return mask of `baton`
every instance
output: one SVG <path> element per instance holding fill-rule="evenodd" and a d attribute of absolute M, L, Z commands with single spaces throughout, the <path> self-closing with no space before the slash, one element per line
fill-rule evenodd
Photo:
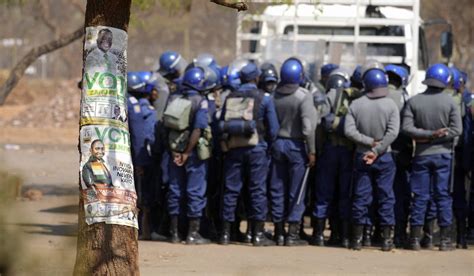
<path fill-rule="evenodd" d="M 301 201 L 303 194 L 303 192 L 305 189 L 306 184 L 310 169 L 310 167 L 308 166 L 305 171 L 304 177 L 301 184 L 301 187 L 297 202 L 297 205 L 299 205 Z"/>
<path fill-rule="evenodd" d="M 456 144 L 458 143 L 458 139 L 457 137 L 453 139 L 453 141 L 451 151 L 452 157 L 451 162 L 449 186 L 449 191 L 451 195 L 454 191 L 454 182 L 455 164 L 455 152 Z"/>

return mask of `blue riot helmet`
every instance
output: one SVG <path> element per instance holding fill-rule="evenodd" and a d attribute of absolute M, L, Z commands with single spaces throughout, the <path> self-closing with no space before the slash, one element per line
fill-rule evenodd
<path fill-rule="evenodd" d="M 357 65 L 352 74 L 351 79 L 351 85 L 356 88 L 362 89 L 363 87 L 362 71 L 362 67 L 361 65 Z"/>
<path fill-rule="evenodd" d="M 188 65 L 186 69 L 186 71 L 192 68 L 199 67 L 203 69 L 205 73 L 205 82 L 203 88 L 203 90 L 210 90 L 218 86 L 220 86 L 220 72 L 217 68 L 216 66 L 208 66 L 197 61 L 194 61 Z"/>
<path fill-rule="evenodd" d="M 422 83 L 430 87 L 442 88 L 446 88 L 450 83 L 452 77 L 449 69 L 446 65 L 439 63 L 431 66 L 427 69 L 425 79 Z"/>
<path fill-rule="evenodd" d="M 172 76 L 172 78 L 179 77 L 179 75 L 183 70 L 185 66 L 186 63 L 180 54 L 174 51 L 166 51 L 160 56 L 159 63 L 159 67 L 158 71 L 162 76 L 167 77 Z"/>
<path fill-rule="evenodd" d="M 223 66 L 225 67 L 220 68 L 220 79 L 221 85 L 226 86 L 227 84 L 227 76 L 228 66 Z"/>
<path fill-rule="evenodd" d="M 205 72 L 203 68 L 199 67 L 194 67 L 185 71 L 181 84 L 186 87 L 192 88 L 198 91 L 203 91 L 205 88 Z"/>
<path fill-rule="evenodd" d="M 361 72 L 361 76 L 363 80 L 364 78 L 364 76 L 369 70 L 374 69 L 379 69 L 383 71 L 385 71 L 384 65 L 381 63 L 375 60 L 368 60 L 362 65 Z"/>
<path fill-rule="evenodd" d="M 275 67 L 268 67 L 264 69 L 262 66 L 260 69 L 262 72 L 260 77 L 260 81 L 263 82 L 278 82 L 279 79 L 278 74 Z"/>
<path fill-rule="evenodd" d="M 265 63 L 261 65 L 260 69 L 262 72 L 260 76 L 259 87 L 259 88 L 264 90 L 265 92 L 272 93 L 276 88 L 279 80 L 276 68 L 273 64 L 269 63 Z"/>
<path fill-rule="evenodd" d="M 220 80 L 219 71 L 213 68 L 214 67 L 205 66 L 201 65 L 200 67 L 204 69 L 205 75 L 205 79 L 204 86 L 203 90 L 210 90 L 220 86 Z"/>
<path fill-rule="evenodd" d="M 403 66 L 399 66 L 402 78 L 402 85 L 403 87 L 407 87 L 408 85 L 409 80 L 410 76 L 409 72 L 407 68 Z"/>
<path fill-rule="evenodd" d="M 350 83 L 350 78 L 349 74 L 346 70 L 342 68 L 338 68 L 338 69 L 333 70 L 329 76 L 325 86 L 326 88 L 326 92 L 330 90 L 331 89 L 346 88 L 350 87 L 351 81 Z"/>
<path fill-rule="evenodd" d="M 323 65 L 320 70 L 321 79 L 329 77 L 329 76 L 331 73 L 333 71 L 338 68 L 339 68 L 339 65 L 331 63 L 330 63 Z"/>
<path fill-rule="evenodd" d="M 148 71 L 149 75 L 145 73 L 148 73 L 146 72 L 128 72 L 127 75 L 127 88 L 129 92 L 136 93 L 144 93 L 146 94 L 151 93 L 153 86 L 149 84 L 147 79 L 146 78 L 147 75 L 149 80 L 151 73 L 149 72 Z"/>
<path fill-rule="evenodd" d="M 376 69 L 371 69 L 365 72 L 363 79 L 364 87 L 367 92 L 373 91 L 380 88 L 386 88 L 388 85 L 388 78 L 385 72 L 381 69 L 375 68 Z"/>
<path fill-rule="evenodd" d="M 457 91 L 459 91 L 461 89 L 462 83 L 462 77 L 461 72 L 455 67 L 453 66 L 449 68 L 451 70 L 452 78 L 452 87 Z"/>
<path fill-rule="evenodd" d="M 245 59 L 237 59 L 230 64 L 227 71 L 227 85 L 232 87 L 236 89 L 241 85 L 240 74 L 240 70 L 244 67 L 249 63 L 249 60 Z"/>
<path fill-rule="evenodd" d="M 211 54 L 207 53 L 203 53 L 203 54 L 198 55 L 193 61 L 203 65 L 210 66 L 208 67 L 218 66 L 216 62 L 215 57 Z"/>
<path fill-rule="evenodd" d="M 140 71 L 138 72 L 137 72 L 140 78 L 147 83 L 150 83 L 151 79 L 152 81 L 152 76 L 153 76 L 151 72 L 149 71 Z"/>
<path fill-rule="evenodd" d="M 385 66 L 385 70 L 387 73 L 389 79 L 389 83 L 394 85 L 398 88 L 404 85 L 404 79 L 408 78 L 406 77 L 407 72 L 403 67 L 392 64 L 390 64 Z"/>
<path fill-rule="evenodd" d="M 304 68 L 301 62 L 301 61 L 296 58 L 288 58 L 283 64 L 280 71 L 281 83 L 284 84 L 300 84 L 304 79 Z"/>

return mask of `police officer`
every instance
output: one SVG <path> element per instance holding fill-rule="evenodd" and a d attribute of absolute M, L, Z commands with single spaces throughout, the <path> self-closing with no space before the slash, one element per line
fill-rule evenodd
<path fill-rule="evenodd" d="M 467 116 L 467 104 L 465 96 L 463 95 L 464 89 L 463 85 L 464 83 L 463 77 L 460 71 L 455 67 L 450 67 L 452 75 L 452 82 L 451 89 L 448 90 L 453 97 L 460 110 L 463 123 L 463 134 L 455 147 L 453 176 L 451 176 L 452 184 L 453 208 L 453 212 L 456 219 L 456 247 L 459 248 L 467 249 L 466 230 L 466 224 L 468 213 L 468 204 L 466 200 L 466 190 L 465 183 L 466 175 L 470 170 L 469 165 L 465 165 L 465 159 L 471 157 L 467 154 L 465 154 L 466 146 L 463 137 L 467 136 L 466 131 L 470 131 L 470 128 L 465 117 Z"/>
<path fill-rule="evenodd" d="M 382 242 L 382 251 L 390 251 L 393 247 L 392 235 L 395 222 L 393 209 L 395 201 L 393 191 L 393 182 L 395 174 L 394 162 L 390 153 L 390 145 L 397 138 L 400 120 L 399 111 L 395 103 L 385 96 L 389 94 L 387 78 L 384 70 L 375 68 L 364 71 L 363 80 L 365 92 L 363 96 L 352 103 L 346 116 L 344 132 L 347 137 L 357 144 L 354 162 L 354 182 L 352 212 L 353 227 L 352 248 L 356 250 L 361 250 L 363 229 L 365 224 L 371 224 L 369 216 L 369 209 L 373 201 L 373 194 L 378 202 L 377 211 L 382 229 L 383 244 Z"/>
<path fill-rule="evenodd" d="M 186 244 L 202 244 L 209 243 L 209 240 L 202 238 L 199 232 L 201 215 L 206 203 L 205 193 L 206 189 L 206 159 L 202 157 L 199 151 L 199 141 L 208 125 L 208 101 L 199 93 L 204 89 L 205 71 L 199 67 L 194 67 L 185 72 L 182 83 L 182 89 L 172 95 L 165 110 L 163 119 L 167 134 L 170 151 L 169 174 L 168 210 L 171 218 L 170 228 L 171 242 L 176 243 L 180 242 L 178 231 L 178 217 L 181 212 L 181 201 L 186 197 L 187 212 L 189 223 L 188 233 L 186 239 Z"/>
<path fill-rule="evenodd" d="M 469 240 L 474 240 L 474 177 L 473 179 L 474 171 L 474 122 L 473 118 L 474 114 L 474 93 L 468 90 L 466 86 L 468 81 L 467 75 L 465 72 L 461 72 L 463 79 L 462 87 L 464 87 L 463 97 L 466 105 L 466 115 L 464 118 L 464 138 L 463 138 L 465 147 L 464 156 L 464 166 L 466 171 L 470 172 L 471 176 L 469 200 L 468 213 L 468 218 L 467 233 L 466 238 Z"/>
<path fill-rule="evenodd" d="M 332 223 L 332 230 L 337 231 L 339 224 L 341 225 L 342 246 L 349 248 L 350 193 L 352 170 L 353 143 L 344 136 L 344 121 L 351 102 L 361 95 L 350 88 L 350 77 L 346 70 L 340 68 L 333 71 L 330 75 L 326 85 L 328 92 L 327 96 L 331 107 L 331 112 L 323 118 L 322 123 L 325 134 L 325 143 L 321 154 L 318 158 L 325 161 L 317 163 L 316 182 L 316 200 L 313 212 L 313 234 L 311 242 L 313 245 L 324 246 L 324 238 L 323 233 L 325 228 L 326 220 L 329 216 L 333 204 L 337 210 L 338 217 Z"/>
<path fill-rule="evenodd" d="M 452 223 L 452 201 L 449 191 L 453 142 L 454 138 L 460 135 L 462 131 L 461 117 L 458 108 L 451 96 L 442 91 L 449 85 L 451 76 L 448 68 L 443 64 L 435 64 L 428 68 L 424 82 L 428 87 L 425 92 L 414 97 L 409 100 L 405 109 L 403 119 L 403 130 L 416 141 L 415 155 L 412 165 L 412 173 L 410 177 L 410 184 L 412 196 L 412 202 L 410 224 L 410 248 L 414 250 L 420 250 L 420 237 L 428 202 L 430 198 L 430 185 L 434 195 L 434 199 L 438 212 L 437 216 L 440 229 L 440 250 L 444 251 L 452 249 L 450 234 L 450 227 Z"/>
<path fill-rule="evenodd" d="M 451 171 L 449 181 L 450 192 L 453 192 L 453 210 L 456 217 L 456 223 L 461 216 L 462 216 L 465 199 L 463 197 L 464 191 L 464 172 L 461 165 L 462 161 L 462 153 L 463 151 L 462 140 L 455 138 L 454 142 L 454 148 Z M 420 242 L 421 247 L 427 249 L 433 249 L 434 245 L 433 242 L 435 222 L 437 217 L 438 209 L 434 198 L 435 196 L 433 186 L 431 186 L 430 193 L 430 198 L 425 217 L 425 222 L 423 228 L 423 236 Z M 450 81 L 448 85 L 444 90 L 444 92 L 450 95 L 454 101 L 462 118 L 464 117 L 464 109 L 462 101 L 462 94 L 457 92 L 460 85 L 460 80 L 461 76 L 459 71 L 454 67 L 450 67 Z"/>
<path fill-rule="evenodd" d="M 323 65 L 320 70 L 320 79 L 318 83 L 316 83 L 316 85 L 320 91 L 327 91 L 326 86 L 327 81 L 332 71 L 340 67 L 339 66 L 339 65 L 331 63 L 330 63 Z"/>
<path fill-rule="evenodd" d="M 369 209 L 369 218 L 368 223 L 364 226 L 362 243 L 364 247 L 370 247 L 373 243 L 377 244 L 381 243 L 381 232 L 379 220 L 379 216 L 376 216 L 375 213 L 377 208 L 377 202 L 373 201 Z M 373 59 L 368 59 L 359 69 L 357 66 L 353 74 L 357 75 L 358 80 L 360 76 L 360 81 L 363 87 L 363 78 L 365 73 L 372 69 L 379 69 L 384 70 L 384 65 L 378 61 Z M 353 86 L 360 86 L 356 81 Z M 364 88 L 362 88 L 363 93 L 365 93 Z"/>
<path fill-rule="evenodd" d="M 361 92 L 363 89 L 362 71 L 362 67 L 361 65 L 357 65 L 354 70 L 351 76 L 351 88 L 354 90 Z"/>
<path fill-rule="evenodd" d="M 219 243 L 224 245 L 230 243 L 230 235 L 231 225 L 235 220 L 235 213 L 238 198 L 244 182 L 243 176 L 248 175 L 248 189 L 250 196 L 250 203 L 248 217 L 253 229 L 252 242 L 254 246 L 262 246 L 275 245 L 272 241 L 266 238 L 264 234 L 264 224 L 267 213 L 266 178 L 268 173 L 267 146 L 268 142 L 263 137 L 274 141 L 279 127 L 273 103 L 270 98 L 257 88 L 258 79 L 261 72 L 254 63 L 249 63 L 240 70 L 240 77 L 242 84 L 238 90 L 230 93 L 226 99 L 222 113 L 220 126 L 222 137 L 223 150 L 227 151 L 224 162 L 225 186 L 223 197 L 222 217 L 223 221 L 223 231 Z"/>
<path fill-rule="evenodd" d="M 261 65 L 260 69 L 262 73 L 259 79 L 259 82 L 258 87 L 263 91 L 271 95 L 274 91 L 275 90 L 279 80 L 278 74 L 275 66 L 271 63 L 265 63 Z"/>
<path fill-rule="evenodd" d="M 212 138 L 209 140 L 212 154 L 208 162 L 208 171 L 213 173 L 207 173 L 207 191 L 206 191 L 208 202 L 206 210 L 207 218 L 209 218 L 208 225 L 203 229 L 208 229 L 209 235 L 214 238 L 217 238 L 218 228 L 221 224 L 220 215 L 221 196 L 223 173 L 223 157 L 220 149 L 219 136 L 219 121 L 222 108 L 222 104 L 220 101 L 220 93 L 222 89 L 220 78 L 220 69 L 213 57 L 208 54 L 203 54 L 198 56 L 194 62 L 195 66 L 199 66 L 205 69 L 204 94 L 209 104 L 208 112 L 210 129 Z"/>
<path fill-rule="evenodd" d="M 162 120 L 163 113 L 167 103 L 170 93 L 174 93 L 178 90 L 177 83 L 177 79 L 179 79 L 184 71 L 185 70 L 186 62 L 182 56 L 178 53 L 174 51 L 166 51 L 162 53 L 159 59 L 159 65 L 157 70 L 153 77 L 154 82 L 156 88 L 158 92 L 158 96 L 159 100 L 155 102 L 155 108 L 157 111 L 158 120 Z"/>
<path fill-rule="evenodd" d="M 304 200 L 306 185 L 305 175 L 311 167 L 315 165 L 315 124 L 317 116 L 313 103 L 311 94 L 305 89 L 299 86 L 304 77 L 304 69 L 301 61 L 295 58 L 285 60 L 281 68 L 281 81 L 274 94 L 274 100 L 280 126 L 277 139 L 272 148 L 272 166 L 270 192 L 272 207 L 272 218 L 275 225 L 275 239 L 278 245 L 294 246 L 299 245 L 307 245 L 307 242 L 299 238 L 300 224 L 305 207 Z M 284 237 L 284 222 L 288 222 L 288 234 Z"/>
<path fill-rule="evenodd" d="M 412 142 L 411 138 L 403 133 L 399 133 L 397 138 L 392 145 L 392 153 L 396 166 L 396 171 L 394 183 L 395 203 L 395 218 L 396 222 L 395 227 L 394 244 L 398 247 L 402 247 L 406 244 L 407 238 L 407 232 L 409 209 L 411 196 L 409 182 L 409 174 L 411 161 L 413 150 Z M 385 67 L 389 81 L 388 87 L 389 91 L 388 97 L 392 99 L 398 107 L 400 112 L 403 112 L 403 109 L 408 98 L 408 94 L 405 88 L 408 77 L 408 73 L 403 67 L 396 65 L 390 64 Z"/>
<path fill-rule="evenodd" d="M 151 104 L 156 100 L 156 92 L 153 92 L 153 86 L 147 83 L 151 75 L 151 72 L 130 72 L 127 74 L 128 96 L 127 102 L 128 106 L 129 125 L 131 145 L 132 159 L 134 166 L 134 173 L 135 183 L 137 188 L 138 200 L 140 211 L 140 221 L 141 239 L 150 239 L 150 225 L 149 216 L 151 206 L 154 200 L 153 196 L 155 186 L 153 180 L 154 163 L 151 149 L 155 142 L 155 138 L 156 112 Z"/>

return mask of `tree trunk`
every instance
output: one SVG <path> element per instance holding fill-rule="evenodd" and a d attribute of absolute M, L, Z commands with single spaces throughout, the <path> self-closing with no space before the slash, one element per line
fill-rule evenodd
<path fill-rule="evenodd" d="M 117 224 L 107 224 L 103 222 L 95 223 L 88 225 L 86 222 L 86 214 L 84 208 L 86 198 L 81 187 L 79 206 L 79 225 L 76 262 L 74 271 L 74 275 L 139 275 L 138 258 L 138 233 L 136 228 Z M 105 26 L 123 30 L 127 32 L 130 15 L 131 0 L 88 0 L 86 9 L 85 22 L 85 27 Z M 83 73 L 86 69 L 86 46 L 84 46 L 84 62 Z M 86 88 L 82 89 L 82 98 L 86 97 Z M 81 133 L 84 126 L 81 121 Z M 124 135 L 128 135 L 127 129 Z M 81 137 L 79 143 L 83 143 Z M 81 155 L 81 145 L 79 149 Z M 113 156 L 110 158 L 117 158 Z"/>

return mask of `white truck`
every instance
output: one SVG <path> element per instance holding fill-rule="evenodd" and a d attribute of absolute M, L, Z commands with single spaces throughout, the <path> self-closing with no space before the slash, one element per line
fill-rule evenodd
<path fill-rule="evenodd" d="M 405 66 L 410 71 L 410 84 L 407 91 L 412 95 L 424 90 L 423 80 L 428 61 L 427 48 L 422 21 L 419 16 L 420 8 L 420 0 L 297 0 L 290 1 L 260 0 L 251 0 L 251 6 L 253 13 L 243 13 L 238 15 L 236 38 L 237 43 L 236 47 L 237 57 L 247 58 L 262 62 L 270 60 L 278 63 L 291 56 L 296 56 L 302 59 L 310 68 L 309 72 L 313 80 L 317 79 L 320 66 L 329 62 L 336 63 L 353 70 L 357 64 L 362 64 L 369 59 L 375 59 L 385 64 L 397 64 Z M 447 34 L 443 34 L 444 44 L 443 54 L 451 48 L 452 38 Z"/>

